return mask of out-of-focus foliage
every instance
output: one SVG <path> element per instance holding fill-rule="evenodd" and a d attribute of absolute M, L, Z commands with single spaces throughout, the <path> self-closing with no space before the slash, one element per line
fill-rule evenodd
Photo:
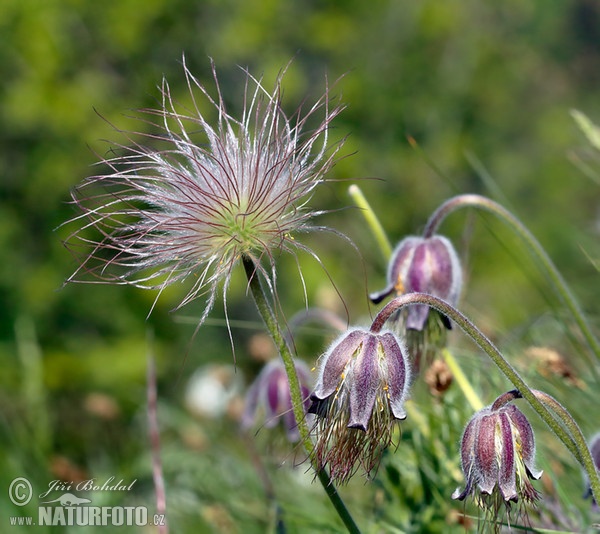
<path fill-rule="evenodd" d="M 276 523 L 278 505 L 289 532 L 335 531 L 341 527 L 320 490 L 300 468 L 288 470 L 300 453 L 252 449 L 237 433 L 236 402 L 222 419 L 195 418 L 185 405 L 183 390 L 193 370 L 208 363 L 231 364 L 234 359 L 220 306 L 192 340 L 198 305 L 170 314 L 186 288 L 165 292 L 147 319 L 155 294 L 131 288 L 93 285 L 61 285 L 76 265 L 60 241 L 69 236 L 69 226 L 56 228 L 74 215 L 68 193 L 110 149 L 117 129 L 146 130 L 150 126 L 130 118 L 130 109 L 158 106 L 161 77 L 166 76 L 174 94 L 184 101 L 188 94 L 181 62 L 184 53 L 191 71 L 210 87 L 210 57 L 214 58 L 230 110 L 239 105 L 241 65 L 266 78 L 267 86 L 293 57 L 285 83 L 285 102 L 290 112 L 307 96 L 309 102 L 323 92 L 326 76 L 348 107 L 335 123 L 335 138 L 349 137 L 331 177 L 337 179 L 312 199 L 317 208 L 335 210 L 320 221 L 349 235 L 361 252 L 329 234 L 308 237 L 328 272 L 309 257 L 300 257 L 310 303 L 346 313 L 327 276 L 333 278 L 353 323 L 368 318 L 366 292 L 383 286 L 386 266 L 359 213 L 349 208 L 348 185 L 358 180 L 393 241 L 420 231 L 432 210 L 449 195 L 466 192 L 484 193 L 514 209 L 547 249 L 591 316 L 597 315 L 600 289 L 592 262 L 598 258 L 598 186 L 570 160 L 587 161 L 587 142 L 568 112 L 576 107 L 597 123 L 600 116 L 600 7 L 592 0 L 566 2 L 450 0 L 395 1 L 133 0 L 86 2 L 79 0 L 3 0 L 0 10 L 0 300 L 0 400 L 2 404 L 0 490 L 5 493 L 12 478 L 25 475 L 40 492 L 54 479 L 137 479 L 134 492 L 106 495 L 109 504 L 135 502 L 154 507 L 145 400 L 147 354 L 153 351 L 158 361 L 159 415 L 169 516 L 172 532 L 263 532 Z M 564 353 L 576 376 L 582 369 L 579 338 L 523 247 L 495 219 L 458 213 L 442 227 L 466 260 L 466 287 L 462 306 L 534 382 L 558 397 L 570 390 L 572 408 L 587 435 L 599 429 L 600 419 L 585 407 L 597 403 L 592 390 L 561 379 L 548 380 L 522 355 L 528 346 L 545 346 Z M 341 491 L 365 532 L 446 532 L 463 506 L 449 500 L 453 488 L 462 483 L 456 446 L 470 410 L 458 391 L 451 390 L 443 403 L 433 402 L 421 384 L 413 403 L 422 423 L 407 421 L 398 450 L 389 452 L 374 485 L 355 481 Z M 256 335 L 261 329 L 238 272 L 229 299 L 239 375 L 248 382 L 260 369 Z M 556 513 L 578 518 L 584 509 L 577 475 L 561 486 L 558 480 L 576 464 L 548 438 L 541 447 L 550 499 L 567 499 L 568 510 Z M 458 353 L 487 403 L 508 385 L 457 335 Z M 280 299 L 289 317 L 305 304 L 295 261 L 282 257 L 278 284 Z M 325 332 L 299 340 L 300 355 L 313 365 L 327 336 Z M 255 456 L 262 457 L 274 480 L 275 502 L 264 498 Z M 18 509 L 0 497 L 1 530 L 10 516 L 35 514 L 35 508 Z M 424 428 L 437 438 L 428 440 Z"/>

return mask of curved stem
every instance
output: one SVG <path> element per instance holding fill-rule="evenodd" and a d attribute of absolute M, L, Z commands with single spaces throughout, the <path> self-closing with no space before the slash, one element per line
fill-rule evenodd
<path fill-rule="evenodd" d="M 381 252 L 386 262 L 389 260 L 393 250 L 389 240 L 377 215 L 373 210 L 360 189 L 357 185 L 354 184 L 349 187 L 348 191 L 355 203 L 361 210 L 366 222 L 379 246 Z M 483 404 L 457 361 L 449 350 L 443 349 L 442 354 L 445 361 L 455 378 L 457 383 L 474 410 L 477 411 L 483 407 Z M 393 284 L 382 291 L 370 295 L 371 301 L 376 305 L 392 293 L 395 289 Z"/>
<path fill-rule="evenodd" d="M 387 321 L 396 311 L 405 306 L 417 304 L 425 304 L 449 317 L 486 353 L 544 421 L 582 465 L 591 480 L 596 480 L 592 487 L 596 500 L 600 495 L 595 492 L 600 489 L 600 481 L 596 470 L 583 461 L 583 454 L 575 436 L 571 436 L 557 420 L 545 405 L 528 386 L 513 367 L 506 360 L 492 342 L 464 315 L 452 306 L 443 300 L 431 295 L 420 293 L 409 293 L 396 298 L 389 302 L 376 316 L 371 327 L 372 332 L 379 333 Z"/>
<path fill-rule="evenodd" d="M 588 475 L 592 492 L 597 503 L 600 495 L 600 478 L 586 440 L 578 424 L 564 406 L 561 405 L 558 401 L 548 394 L 544 392 L 536 390 L 532 390 L 534 394 L 542 403 L 552 411 L 565 426 L 572 436 L 579 454 L 579 460 Z"/>
<path fill-rule="evenodd" d="M 502 407 L 516 399 L 523 398 L 519 390 L 516 389 L 505 393 L 499 396 L 492 404 L 490 408 L 492 412 L 500 410 Z"/>
<path fill-rule="evenodd" d="M 577 423 L 565 407 L 552 396 L 542 391 L 533 389 L 532 391 L 538 400 L 547 407 L 566 428 L 572 437 L 573 446 L 575 450 L 574 455 L 581 464 L 588 475 L 592 492 L 597 503 L 597 498 L 600 493 L 600 478 L 592 455 L 582 431 Z M 518 391 L 515 390 L 516 396 L 520 396 Z"/>
<path fill-rule="evenodd" d="M 486 197 L 474 194 L 466 194 L 453 197 L 442 204 L 430 217 L 424 230 L 424 237 L 429 237 L 434 234 L 444 218 L 452 212 L 463 207 L 476 207 L 487 211 L 497 216 L 510 226 L 519 236 L 536 257 L 556 291 L 559 297 L 568 309 L 595 357 L 600 361 L 600 343 L 593 333 L 585 315 L 570 290 L 566 282 L 544 249 L 538 241 L 519 219 L 501 205 Z M 590 359 L 593 372 L 597 374 L 594 361 Z"/>
<path fill-rule="evenodd" d="M 293 411 L 303 446 L 310 459 L 312 460 L 314 448 L 306 421 L 304 410 L 304 402 L 292 354 L 284 335 L 281 330 L 261 284 L 256 266 L 251 258 L 243 255 L 242 259 L 250 290 L 260 315 L 282 358 L 288 379 Z M 361 533 L 349 512 L 325 469 L 316 468 L 318 477 L 335 509 L 349 532 L 355 534 Z"/>

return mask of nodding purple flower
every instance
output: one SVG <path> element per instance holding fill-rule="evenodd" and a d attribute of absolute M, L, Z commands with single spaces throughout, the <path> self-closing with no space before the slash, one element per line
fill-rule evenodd
<path fill-rule="evenodd" d="M 495 408 L 496 403 L 490 407 L 486 407 L 474 415 L 465 428 L 461 444 L 461 457 L 462 469 L 466 479 L 466 487 L 461 492 L 458 488 L 451 497 L 462 501 L 469 495 L 474 496 L 478 504 L 497 514 L 502 503 L 517 502 L 521 499 L 526 502 L 534 502 L 539 496 L 529 480 L 541 478 L 542 471 L 536 469 L 534 464 L 535 442 L 532 427 L 523 413 L 514 404 L 504 404 Z"/>
<path fill-rule="evenodd" d="M 317 416 L 315 457 L 320 468 L 329 465 L 331 478 L 345 483 L 360 465 L 368 476 L 378 464 L 381 453 L 392 441 L 393 424 L 407 416 L 404 407 L 410 383 L 410 372 L 405 347 L 396 334 L 388 331 L 376 333 L 361 329 L 353 329 L 342 335 L 321 359 L 316 387 L 311 397 L 312 403 L 309 411 Z"/>
<path fill-rule="evenodd" d="M 462 284 L 462 274 L 458 257 L 450 241 L 442 236 L 434 235 L 430 237 L 409 236 L 402 240 L 395 249 L 388 267 L 388 287 L 382 291 L 369 296 L 373 302 L 378 303 L 395 291 L 398 295 L 414 292 L 426 293 L 440 298 L 455 306 L 459 297 Z M 406 323 L 406 328 L 420 330 L 424 328 L 429 312 L 429 307 L 425 305 L 415 305 L 408 308 Z"/>
<path fill-rule="evenodd" d="M 293 443 L 297 442 L 300 437 L 293 411 L 288 378 L 282 360 L 278 358 L 269 362 L 261 371 L 249 389 L 245 399 L 245 408 L 241 423 L 243 429 L 247 430 L 256 424 L 258 419 L 264 420 L 264 427 L 272 428 L 279 424 L 283 426 L 288 440 Z M 306 412 L 310 404 L 309 396 L 312 386 L 311 374 L 307 365 L 302 360 L 294 360 Z"/>
<path fill-rule="evenodd" d="M 307 248 L 293 238 L 296 234 L 314 229 L 308 222 L 318 213 L 306 206 L 316 187 L 325 181 L 324 175 L 331 167 L 342 142 L 328 151 L 328 128 L 343 107 L 330 107 L 329 90 L 305 112 L 301 107 L 290 117 L 282 110 L 282 71 L 271 93 L 251 73 L 245 73 L 241 118 L 236 118 L 227 111 L 213 64 L 216 99 L 184 66 L 191 106 L 177 105 L 166 80 L 162 86 L 162 108 L 154 110 L 141 110 L 139 119 L 157 129 L 154 133 L 139 134 L 124 132 L 125 144 L 119 144 L 115 155 L 100 162 L 109 172 L 87 178 L 72 194 L 74 203 L 82 213 L 70 221 L 81 225 L 67 240 L 67 245 L 81 264 L 69 280 L 124 284 L 161 291 L 177 282 L 192 278 L 191 287 L 178 308 L 198 297 L 207 298 L 200 324 L 210 311 L 221 283 L 225 295 L 233 269 L 243 255 L 250 257 L 265 276 L 275 277 L 275 258 L 280 250 L 292 252 Z M 150 147 L 139 141 L 140 137 L 146 140 Z M 214 123 L 209 124 L 211 109 Z"/>
<path fill-rule="evenodd" d="M 388 287 L 381 291 L 370 295 L 372 301 L 377 304 L 392 293 L 399 295 L 415 292 L 426 293 L 440 298 L 455 306 L 459 298 L 462 285 L 462 273 L 459 259 L 451 242 L 443 236 L 435 235 L 429 237 L 409 236 L 402 240 L 395 249 L 388 267 Z M 438 348 L 445 345 L 446 330 L 452 328 L 449 319 L 435 311 L 432 315 L 428 306 L 418 304 L 409 306 L 401 315 L 411 353 L 415 359 L 415 369 L 419 370 L 421 354 L 430 355 L 432 360 Z"/>

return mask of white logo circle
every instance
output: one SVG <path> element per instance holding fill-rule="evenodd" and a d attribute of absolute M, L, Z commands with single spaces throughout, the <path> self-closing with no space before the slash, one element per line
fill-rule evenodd
<path fill-rule="evenodd" d="M 25 477 L 18 477 L 11 482 L 8 492 L 10 500 L 17 506 L 24 506 L 28 504 L 32 497 L 33 491 L 31 483 Z"/>

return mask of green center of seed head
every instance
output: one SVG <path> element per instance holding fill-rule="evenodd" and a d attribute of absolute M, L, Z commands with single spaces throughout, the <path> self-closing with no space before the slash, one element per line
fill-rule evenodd
<path fill-rule="evenodd" d="M 223 216 L 221 221 L 223 246 L 228 249 L 240 254 L 264 248 L 266 242 L 270 241 L 269 228 L 262 220 L 260 215 L 248 209 L 246 202 L 238 206 L 231 206 L 231 210 Z"/>

